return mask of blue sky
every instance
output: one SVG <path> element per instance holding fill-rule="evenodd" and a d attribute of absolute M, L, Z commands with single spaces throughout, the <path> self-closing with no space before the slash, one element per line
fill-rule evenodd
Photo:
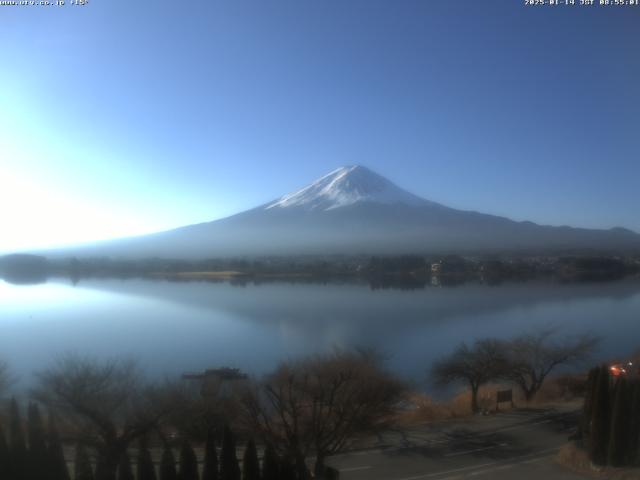
<path fill-rule="evenodd" d="M 414 193 L 447 205 L 544 223 L 594 227 L 624 226 L 640 231 L 640 80 L 640 7 L 527 7 L 519 0 L 469 1 L 389 0 L 217 0 L 171 1 L 91 0 L 85 7 L 0 7 L 0 218 L 3 223 L 0 250 L 45 246 L 143 233 L 219 218 L 273 199 L 345 164 L 364 164 Z"/>

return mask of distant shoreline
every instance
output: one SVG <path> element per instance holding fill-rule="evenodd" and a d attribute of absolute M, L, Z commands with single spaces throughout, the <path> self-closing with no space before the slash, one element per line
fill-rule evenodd
<path fill-rule="evenodd" d="M 268 257 L 260 259 L 224 258 L 189 261 L 153 258 L 134 260 L 103 258 L 78 259 L 74 258 L 55 260 L 33 255 L 10 255 L 0 258 L 0 277 L 12 283 L 40 283 L 51 277 L 67 277 L 76 281 L 82 278 L 141 278 L 174 281 L 226 281 L 237 283 L 275 281 L 340 281 L 351 280 L 368 282 L 375 288 L 422 288 L 426 286 L 454 285 L 472 281 L 490 284 L 498 284 L 504 281 L 521 281 L 545 278 L 560 282 L 600 281 L 613 280 L 640 275 L 640 257 L 585 256 L 471 257 L 455 255 L 433 256 L 411 255 L 383 256 L 297 257 Z"/>
<path fill-rule="evenodd" d="M 255 278 L 270 278 L 274 279 L 281 278 L 310 278 L 314 276 L 310 273 L 283 272 L 279 273 L 252 273 L 237 271 L 198 271 L 194 272 L 188 271 L 183 272 L 152 272 L 146 275 L 149 277 L 165 279 L 196 280 L 219 279 Z"/>

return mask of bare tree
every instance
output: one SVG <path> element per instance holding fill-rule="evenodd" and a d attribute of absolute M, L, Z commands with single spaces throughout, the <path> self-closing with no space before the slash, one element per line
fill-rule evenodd
<path fill-rule="evenodd" d="M 478 397 L 478 390 L 484 384 L 498 377 L 503 373 L 507 360 L 505 343 L 496 339 L 483 339 L 475 341 L 471 347 L 464 343 L 460 344 L 451 354 L 439 360 L 432 366 L 431 375 L 436 384 L 442 386 L 457 382 L 467 383 L 471 392 L 471 409 L 473 413 L 479 412 Z"/>
<path fill-rule="evenodd" d="M 152 388 L 145 385 L 134 363 L 126 361 L 114 361 L 98 362 L 88 358 L 71 355 L 62 358 L 50 369 L 42 372 L 38 375 L 39 383 L 33 395 L 54 410 L 64 415 L 66 420 L 75 428 L 80 442 L 93 448 L 97 451 L 99 459 L 96 480 L 114 480 L 118 464 L 130 443 L 153 429 L 165 412 L 154 400 L 154 392 Z"/>
<path fill-rule="evenodd" d="M 380 357 L 367 352 L 336 351 L 331 354 L 313 357 L 297 362 L 284 363 L 262 383 L 249 392 L 244 401 L 251 427 L 262 435 L 264 441 L 279 448 L 281 453 L 295 461 L 298 474 L 303 479 L 307 474 L 305 459 L 310 454 L 316 455 L 315 470 L 317 476 L 323 476 L 326 457 L 342 451 L 360 436 L 378 431 L 387 426 L 404 394 L 404 385 L 381 367 Z"/>
<path fill-rule="evenodd" d="M 159 391 L 163 397 L 163 402 L 171 407 L 168 416 L 163 420 L 163 424 L 190 438 L 204 441 L 210 431 L 222 432 L 223 426 L 235 424 L 243 412 L 242 398 L 246 390 L 247 383 L 246 376 L 230 379 L 223 379 L 216 376 L 212 376 L 201 379 L 182 378 L 176 381 L 168 381 L 159 387 Z"/>
<path fill-rule="evenodd" d="M 503 377 L 513 382 L 521 389 L 527 402 L 532 400 L 540 389 L 548 375 L 559 366 L 576 364 L 586 360 L 590 357 L 598 343 L 599 339 L 592 335 L 586 334 L 573 338 L 565 338 L 559 341 L 554 341 L 553 336 L 555 332 L 553 329 L 547 329 L 538 333 L 526 334 L 516 337 L 508 343 L 508 366 Z"/>

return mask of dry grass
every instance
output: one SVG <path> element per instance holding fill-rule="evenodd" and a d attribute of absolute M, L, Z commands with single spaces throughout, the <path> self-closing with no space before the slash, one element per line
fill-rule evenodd
<path fill-rule="evenodd" d="M 403 425 L 408 425 L 466 417 L 471 415 L 471 395 L 469 391 L 464 391 L 445 401 L 437 401 L 425 394 L 415 393 L 410 396 L 408 400 L 412 407 L 404 411 L 399 418 L 399 422 Z M 495 409 L 495 391 L 498 389 L 494 386 L 488 386 L 485 388 L 481 388 L 479 394 L 479 405 L 482 410 L 490 411 Z M 501 408 L 509 409 L 510 405 L 502 405 Z"/>
<path fill-rule="evenodd" d="M 640 480 L 640 469 L 636 468 L 627 468 L 629 469 L 606 467 L 600 467 L 593 465 L 589 459 L 587 454 L 583 449 L 578 447 L 574 444 L 570 443 L 561 448 L 556 458 L 557 463 L 569 469 L 582 474 L 585 474 L 597 479 L 610 480 Z"/>
<path fill-rule="evenodd" d="M 528 407 L 539 408 L 563 405 L 572 405 L 579 409 L 584 399 L 572 389 L 567 387 L 567 383 L 571 384 L 574 381 L 580 381 L 582 377 L 578 376 L 572 377 L 568 383 L 566 375 L 549 378 L 535 398 L 527 404 L 521 391 L 512 385 L 499 383 L 486 385 L 480 388 L 478 396 L 479 405 L 482 411 L 489 412 L 496 412 L 496 391 L 513 389 L 514 404 L 516 408 Z M 408 425 L 466 417 L 471 415 L 471 395 L 469 390 L 462 392 L 447 400 L 437 401 L 425 394 L 415 393 L 409 397 L 410 408 L 404 411 L 399 417 L 399 424 Z M 503 402 L 499 407 L 502 412 L 511 409 L 511 405 Z"/>

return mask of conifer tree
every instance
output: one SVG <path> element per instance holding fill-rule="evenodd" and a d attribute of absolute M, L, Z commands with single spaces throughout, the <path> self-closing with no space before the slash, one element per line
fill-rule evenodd
<path fill-rule="evenodd" d="M 231 431 L 228 426 L 225 426 L 223 436 L 223 440 L 221 453 L 220 480 L 240 480 L 240 470 L 237 459 L 235 439 Z"/>
<path fill-rule="evenodd" d="M 295 470 L 292 459 L 288 456 L 284 456 L 280 462 L 280 466 L 278 480 L 296 480 Z"/>
<path fill-rule="evenodd" d="M 139 446 L 137 464 L 137 480 L 155 480 L 157 479 L 152 457 L 148 448 L 147 439 L 144 437 L 140 439 Z"/>
<path fill-rule="evenodd" d="M 271 445 L 267 445 L 264 452 L 262 466 L 262 480 L 279 480 L 279 462 L 275 451 Z"/>
<path fill-rule="evenodd" d="M 94 480 L 94 476 L 90 459 L 86 450 L 82 444 L 78 443 L 75 449 L 74 468 L 75 474 L 74 480 Z"/>
<path fill-rule="evenodd" d="M 218 469 L 218 458 L 215 443 L 215 438 L 212 430 L 208 430 L 205 446 L 204 467 L 203 466 L 202 480 L 219 480 Z"/>
<path fill-rule="evenodd" d="M 127 452 L 124 452 L 121 458 L 118 466 L 118 470 L 117 479 L 120 480 L 135 480 L 129 456 Z"/>
<path fill-rule="evenodd" d="M 178 480 L 175 457 L 172 450 L 170 446 L 166 445 L 163 452 L 161 459 L 160 470 L 160 480 Z"/>
<path fill-rule="evenodd" d="M 30 403 L 28 407 L 27 429 L 29 449 L 28 448 L 29 468 L 29 473 L 32 479 L 45 479 L 49 471 L 48 458 L 48 451 L 44 426 L 38 405 L 34 403 Z"/>
<path fill-rule="evenodd" d="M 116 480 L 117 470 L 117 466 L 116 471 L 112 471 L 110 467 L 105 458 L 104 452 L 98 450 L 97 453 L 95 473 L 95 480 Z"/>
<path fill-rule="evenodd" d="M 630 399 L 628 393 L 627 381 L 625 377 L 619 377 L 615 385 L 613 398 L 614 398 L 611 418 L 610 435 L 607 460 L 608 464 L 616 467 L 620 467 L 624 465 L 628 457 L 629 441 L 629 422 L 631 413 L 630 404 Z"/>
<path fill-rule="evenodd" d="M 63 447 L 59 435 L 55 419 L 53 412 L 50 412 L 48 422 L 48 462 L 50 471 L 49 476 L 52 480 L 70 480 L 70 477 L 64 455 Z"/>
<path fill-rule="evenodd" d="M 10 479 L 10 457 L 9 448 L 1 423 L 0 426 L 0 478 L 5 479 Z"/>
<path fill-rule="evenodd" d="M 580 433 L 582 438 L 587 438 L 589 434 L 592 415 L 593 404 L 594 400 L 598 376 L 599 368 L 595 367 L 590 370 L 588 376 L 586 383 L 585 396 L 582 417 L 580 424 Z"/>
<path fill-rule="evenodd" d="M 631 407 L 630 427 L 629 436 L 628 463 L 630 465 L 637 465 L 640 459 L 639 451 L 640 443 L 640 381 L 636 380 L 630 385 Z"/>
<path fill-rule="evenodd" d="M 260 480 L 260 467 L 255 442 L 251 438 L 247 444 L 245 450 L 243 458 L 243 463 L 242 476 L 243 480 Z"/>
<path fill-rule="evenodd" d="M 195 453 L 189 442 L 185 440 L 182 444 L 179 463 L 180 464 L 179 475 L 180 480 L 199 480 L 198 465 L 198 461 Z"/>
<path fill-rule="evenodd" d="M 27 469 L 28 461 L 28 456 L 19 407 L 17 401 L 13 398 L 10 405 L 9 445 L 10 459 L 10 469 L 12 480 L 28 480 L 28 475 Z"/>
<path fill-rule="evenodd" d="M 599 370 L 592 409 L 592 417 L 590 433 L 589 450 L 589 455 L 591 459 L 595 464 L 602 465 L 606 464 L 608 450 L 611 402 L 610 395 L 610 385 L 609 370 L 607 366 L 603 365 Z"/>

